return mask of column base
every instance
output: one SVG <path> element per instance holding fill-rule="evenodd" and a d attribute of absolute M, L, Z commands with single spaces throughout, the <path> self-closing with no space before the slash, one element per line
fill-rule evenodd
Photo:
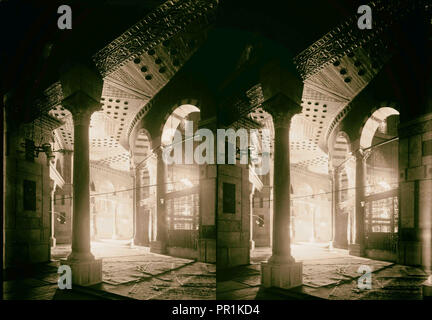
<path fill-rule="evenodd" d="M 250 250 L 254 250 L 255 248 L 255 241 L 254 240 L 250 240 L 249 246 L 250 244 Z"/>
<path fill-rule="evenodd" d="M 70 265 L 72 272 L 72 283 L 78 285 L 85 286 L 89 286 L 103 282 L 102 281 L 102 259 L 86 260 L 86 261 L 61 259 L 61 265 Z"/>
<path fill-rule="evenodd" d="M 431 280 L 428 280 L 422 284 L 422 295 L 424 300 L 432 300 L 432 276 L 430 276 L 431 278 Z"/>
<path fill-rule="evenodd" d="M 83 261 L 92 261 L 95 259 L 94 255 L 90 252 L 85 252 L 73 251 L 73 248 L 72 251 L 69 255 L 68 254 L 67 261 L 76 261 L 80 262 Z"/>
<path fill-rule="evenodd" d="M 422 265 L 422 246 L 420 241 L 408 241 L 400 240 L 398 248 L 398 256 L 397 263 L 400 264 L 412 266 L 418 266 Z"/>
<path fill-rule="evenodd" d="M 283 263 L 279 264 L 270 262 L 262 262 L 261 265 L 261 281 L 262 285 L 266 288 L 275 287 L 285 289 L 289 289 L 303 285 L 303 273 L 302 275 L 303 266 L 302 262 Z"/>
<path fill-rule="evenodd" d="M 50 239 L 50 245 L 52 248 L 56 247 L 56 238 L 52 237 Z"/>
<path fill-rule="evenodd" d="M 144 246 L 148 247 L 150 246 L 150 242 L 146 243 L 140 239 L 138 238 L 134 238 L 133 241 L 133 245 L 138 246 Z"/>
<path fill-rule="evenodd" d="M 338 249 L 342 249 L 346 250 L 348 248 L 348 244 L 344 243 L 342 243 L 338 241 L 334 240 L 336 241 L 333 241 L 333 247 Z"/>
<path fill-rule="evenodd" d="M 166 254 L 167 252 L 166 243 L 159 241 L 154 241 L 150 242 L 150 252 L 160 254 Z"/>
<path fill-rule="evenodd" d="M 363 257 L 365 256 L 365 250 L 364 245 L 356 244 L 351 244 L 348 246 L 349 252 L 349 254 L 354 256 Z"/>

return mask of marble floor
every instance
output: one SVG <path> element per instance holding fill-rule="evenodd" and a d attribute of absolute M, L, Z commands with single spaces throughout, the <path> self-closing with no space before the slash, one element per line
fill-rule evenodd
<path fill-rule="evenodd" d="M 236 299 L 248 300 L 261 299 L 266 300 L 307 299 L 348 300 L 422 300 L 421 284 L 427 279 L 428 275 L 422 270 L 418 268 L 399 265 L 390 262 L 380 261 L 364 258 L 350 256 L 346 250 L 337 249 L 329 250 L 326 244 L 317 244 L 303 243 L 292 245 L 292 254 L 297 261 L 303 261 L 303 286 L 291 290 L 271 289 L 265 289 L 260 286 L 260 262 L 268 259 L 271 255 L 271 248 L 257 248 L 251 254 L 251 265 L 238 267 L 228 271 L 218 273 L 217 286 L 217 298 L 221 299 L 238 300 Z M 372 272 L 372 289 L 358 289 L 358 279 L 361 275 L 358 271 L 361 265 L 369 267 Z"/>
<path fill-rule="evenodd" d="M 251 253 L 251 264 L 216 273 L 216 266 L 191 260 L 150 253 L 147 247 L 131 247 L 126 241 L 92 242 L 92 251 L 95 256 L 103 259 L 103 283 L 89 287 L 75 287 L 71 290 L 61 290 L 57 287 L 59 259 L 66 257 L 70 251 L 70 246 L 57 246 L 52 252 L 52 261 L 46 264 L 34 265 L 31 270 L 24 270 L 6 276 L 3 283 L 3 298 L 7 300 L 108 300 L 215 300 L 296 300 L 300 299 L 351 300 L 422 300 L 421 284 L 429 277 L 424 271 L 418 268 L 399 265 L 394 263 L 350 256 L 346 250 L 335 249 L 330 250 L 324 245 L 305 243 L 292 245 L 292 253 L 297 261 L 303 261 L 303 286 L 290 290 L 261 288 L 260 262 L 268 259 L 271 255 L 271 248 L 258 248 Z M 372 272 L 372 288 L 363 290 L 358 288 L 359 266 L 368 266 Z"/>
<path fill-rule="evenodd" d="M 105 241 L 103 242 L 92 242 L 92 252 L 96 258 L 102 258 L 103 283 L 89 287 L 75 287 L 71 290 L 59 290 L 57 284 L 58 277 L 57 270 L 60 258 L 66 258 L 71 249 L 69 245 L 59 245 L 52 249 L 52 261 L 48 264 L 42 264 L 25 273 L 9 276 L 4 283 L 3 289 L 4 299 L 22 300 L 31 299 L 41 300 L 64 299 L 130 299 L 147 300 L 151 299 L 164 300 L 192 300 L 197 299 L 201 300 L 216 299 L 216 265 L 198 262 L 191 260 L 150 253 L 148 247 L 131 247 L 128 242 L 116 241 Z"/>

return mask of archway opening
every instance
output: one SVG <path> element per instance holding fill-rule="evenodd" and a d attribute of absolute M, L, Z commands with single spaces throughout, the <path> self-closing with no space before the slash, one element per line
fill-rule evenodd
<path fill-rule="evenodd" d="M 301 242 L 315 242 L 316 238 L 315 213 L 316 207 L 310 200 L 309 197 L 313 197 L 314 192 L 311 186 L 307 183 L 302 183 L 295 187 L 295 192 L 292 197 L 292 206 L 291 233 L 291 240 L 298 243 Z"/>
<path fill-rule="evenodd" d="M 360 143 L 365 152 L 366 161 L 365 190 L 364 189 L 365 197 L 363 205 L 365 209 L 365 245 L 366 255 L 372 258 L 392 261 L 396 261 L 397 257 L 398 230 L 399 220 L 399 171 L 398 167 L 399 155 L 398 129 L 399 119 L 399 112 L 393 108 L 383 107 L 374 112 L 367 121 L 362 131 L 362 135 Z"/>
<path fill-rule="evenodd" d="M 350 141 L 347 135 L 343 132 L 339 132 L 335 140 L 332 151 L 332 163 L 334 171 L 334 190 L 335 194 L 332 200 L 336 202 L 333 207 L 334 213 L 334 241 L 333 245 L 338 248 L 347 249 L 349 245 L 353 243 L 355 238 L 355 188 L 355 160 L 352 156 Z"/>
<path fill-rule="evenodd" d="M 114 184 L 110 181 L 104 178 L 98 177 L 98 181 L 92 181 L 90 185 L 91 185 L 90 203 L 91 219 L 90 223 L 91 227 L 91 234 L 92 240 L 105 240 L 109 239 L 116 240 L 128 240 L 132 238 L 132 216 L 130 206 L 125 207 L 125 202 L 129 202 L 129 196 L 125 198 L 123 194 L 117 193 Z"/>
<path fill-rule="evenodd" d="M 156 210 L 157 205 L 156 201 L 156 160 L 152 153 L 150 136 L 145 129 L 139 130 L 135 140 L 132 153 L 133 153 L 135 172 L 135 218 L 134 243 L 138 245 L 149 246 L 150 242 L 156 240 L 156 231 L 157 227 Z"/>
<path fill-rule="evenodd" d="M 199 191 L 199 165 L 193 161 L 193 153 L 199 142 L 194 141 L 194 134 L 198 128 L 200 117 L 200 109 L 194 105 L 188 104 L 183 104 L 178 107 L 170 114 L 163 127 L 161 138 L 161 144 L 162 148 L 170 148 L 170 157 L 181 148 L 181 161 L 165 164 L 164 176 L 165 190 L 165 199 L 164 197 L 167 231 L 167 245 L 168 253 L 175 256 L 181 256 L 191 258 L 198 258 L 199 219 L 200 206 Z M 187 160 L 192 158 L 192 162 Z"/>

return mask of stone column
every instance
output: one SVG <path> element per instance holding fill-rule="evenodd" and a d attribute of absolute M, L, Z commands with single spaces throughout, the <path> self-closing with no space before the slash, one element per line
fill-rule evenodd
<path fill-rule="evenodd" d="M 287 289 L 302 285 L 302 262 L 296 262 L 291 253 L 290 224 L 290 149 L 289 136 L 291 119 L 294 114 L 300 112 L 301 108 L 281 93 L 269 99 L 265 106 L 273 118 L 275 134 L 274 141 L 274 165 L 273 188 L 273 238 L 272 255 L 268 262 L 262 263 L 262 283 L 264 287 L 277 287 Z"/>
<path fill-rule="evenodd" d="M 167 238 L 167 234 L 166 209 L 166 201 L 165 197 L 166 189 L 165 175 L 166 169 L 166 165 L 164 162 L 162 155 L 162 149 L 158 148 L 156 152 L 157 160 L 157 186 L 156 190 L 157 196 L 157 228 L 156 241 L 150 242 L 150 251 L 156 253 L 162 254 L 166 253 Z"/>
<path fill-rule="evenodd" d="M 255 248 L 255 243 L 253 239 L 254 222 L 253 211 L 253 203 L 255 188 L 256 187 L 252 184 L 250 196 L 250 250 L 254 250 Z"/>
<path fill-rule="evenodd" d="M 336 187 L 335 183 L 336 177 L 335 179 L 336 170 L 330 167 L 329 172 L 330 179 L 331 185 L 331 239 L 329 245 L 329 250 L 333 250 L 334 249 L 335 237 L 335 231 L 336 211 Z"/>
<path fill-rule="evenodd" d="M 62 86 L 64 98 L 62 105 L 72 113 L 74 125 L 73 181 L 73 212 L 72 235 L 72 252 L 62 263 L 70 266 L 72 270 L 72 282 L 79 285 L 93 285 L 102 281 L 102 261 L 99 259 L 95 259 L 90 250 L 90 189 L 89 184 L 90 180 L 89 153 L 89 126 L 92 113 L 100 108 L 100 100 L 102 89 L 102 81 L 99 75 L 94 71 L 85 65 L 77 63 L 69 67 L 69 69 L 63 72 L 60 78 Z"/>
<path fill-rule="evenodd" d="M 150 235 L 151 235 L 150 231 L 152 220 L 152 212 L 153 208 L 150 201 L 153 198 L 152 193 L 152 187 L 145 186 L 140 184 L 140 189 L 143 190 L 143 188 L 148 191 L 148 196 L 149 197 L 145 198 L 146 203 L 144 207 L 139 206 L 140 210 L 138 211 L 140 214 L 141 228 L 142 226 L 141 237 L 142 245 L 149 246 L 151 239 Z M 150 185 L 154 184 L 151 179 L 152 173 L 152 169 L 147 162 L 145 166 L 145 171 L 148 172 L 149 180 L 145 185 Z M 157 186 L 156 189 L 157 191 Z"/>
<path fill-rule="evenodd" d="M 72 195 L 73 187 L 72 182 L 73 184 L 73 151 L 69 150 L 64 150 L 63 153 L 64 160 L 63 165 L 63 176 L 65 183 L 62 189 L 65 196 L 68 200 L 65 201 L 66 205 L 64 209 L 65 211 L 67 228 L 66 235 L 62 237 L 61 242 L 71 243 L 72 235 L 72 228 L 71 224 L 72 220 L 73 204 Z M 61 239 L 55 239 L 59 241 Z"/>
<path fill-rule="evenodd" d="M 138 195 L 139 189 L 137 177 L 137 173 L 138 171 L 135 165 L 131 165 L 130 172 L 131 170 L 131 175 L 133 179 L 133 188 L 134 186 L 133 195 L 133 234 L 132 238 L 131 245 L 137 245 L 137 223 L 138 203 L 139 199 Z"/>
<path fill-rule="evenodd" d="M 354 243 L 349 244 L 349 254 L 356 256 L 365 256 L 365 224 L 364 207 L 364 203 L 366 183 L 366 152 L 360 148 L 356 152 L 355 156 L 356 158 L 356 177 L 355 200 L 355 228 Z"/>
<path fill-rule="evenodd" d="M 51 229 L 50 244 L 51 248 L 54 248 L 56 246 L 55 229 L 55 199 L 56 183 L 53 181 L 51 181 L 52 185 L 51 192 L 51 217 Z"/>

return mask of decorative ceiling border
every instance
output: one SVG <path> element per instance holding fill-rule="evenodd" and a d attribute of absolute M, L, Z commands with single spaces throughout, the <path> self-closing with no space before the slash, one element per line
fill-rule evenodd
<path fill-rule="evenodd" d="M 222 108 L 234 110 L 237 116 L 237 120 L 243 117 L 247 117 L 250 112 L 259 107 L 264 103 L 264 98 L 263 89 L 261 83 L 257 83 L 248 89 L 234 95 L 228 97 L 224 99 L 222 103 L 220 104 Z"/>
<path fill-rule="evenodd" d="M 361 47 L 366 51 L 371 59 L 371 62 L 376 65 L 375 69 L 381 69 L 391 57 L 391 51 L 389 48 L 391 44 L 383 38 L 376 37 L 368 41 L 364 42 Z M 432 12 L 432 0 L 422 0 L 407 1 L 395 0 L 389 3 L 400 6 L 397 8 L 403 12 L 396 16 L 399 21 L 410 12 L 416 9 L 423 9 L 427 12 Z M 337 128 L 338 124 L 344 119 L 351 109 L 350 101 L 335 117 L 332 122 L 327 128 L 325 136 L 327 141 L 335 128 Z M 335 57 L 331 61 L 318 70 L 319 71 L 326 67 L 330 63 L 335 61 L 340 57 Z M 346 54 L 354 51 L 361 46 L 356 46 L 347 51 Z M 389 30 L 382 27 L 381 34 Z M 393 8 L 393 13 L 397 10 Z M 396 19 L 392 23 L 397 23 Z M 386 24 L 387 28 L 390 24 Z"/>
<path fill-rule="evenodd" d="M 192 23 L 198 22 L 204 26 L 210 24 L 216 16 L 216 11 L 219 0 L 172 0 L 164 3 L 109 44 L 94 55 L 93 59 L 103 78 L 135 58 L 166 40 L 182 30 Z"/>
<path fill-rule="evenodd" d="M 368 4 L 372 9 L 374 24 L 372 30 L 360 30 L 357 26 L 357 20 L 359 16 L 355 14 L 342 23 L 337 27 L 329 32 L 294 58 L 294 62 L 301 76 L 304 80 L 309 78 L 320 71 L 325 67 L 358 47 L 362 46 L 367 43 L 378 39 L 380 35 L 388 30 L 390 26 L 395 24 L 417 9 L 431 11 L 432 7 L 432 0 L 375 0 Z"/>
<path fill-rule="evenodd" d="M 62 103 L 63 97 L 63 93 L 60 82 L 58 81 L 53 84 L 43 91 L 43 93 L 37 97 L 36 98 L 34 104 L 35 102 L 35 107 L 42 113 L 50 111 L 52 108 Z"/>
<path fill-rule="evenodd" d="M 209 26 L 216 16 L 216 9 L 220 0 L 172 0 L 164 3 L 109 44 L 94 55 L 93 59 L 98 69 L 103 77 L 110 81 L 109 74 L 141 54 L 166 40 L 194 23 L 197 23 L 203 26 Z M 43 91 L 40 95 L 35 98 L 35 107 L 42 112 L 48 112 L 54 107 L 60 105 L 64 97 L 60 82 L 57 81 Z M 149 104 L 139 112 L 133 120 L 133 124 L 136 124 L 149 109 Z"/>

